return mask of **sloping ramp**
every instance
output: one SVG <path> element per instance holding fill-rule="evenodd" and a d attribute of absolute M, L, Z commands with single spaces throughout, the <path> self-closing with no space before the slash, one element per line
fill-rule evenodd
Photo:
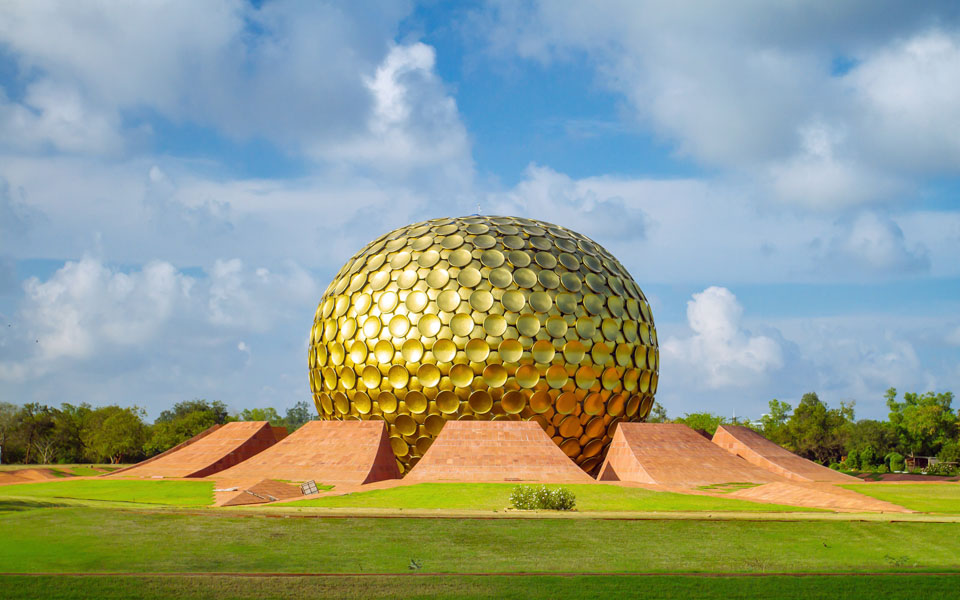
<path fill-rule="evenodd" d="M 599 479 L 603 481 L 625 481 L 691 488 L 706 485 L 733 482 L 765 483 L 783 481 L 782 477 L 755 466 L 724 450 L 685 425 L 665 423 L 619 423 L 606 458 L 601 468 Z"/>
<path fill-rule="evenodd" d="M 528 421 L 448 421 L 425 454 L 404 479 L 406 481 L 497 482 L 508 481 L 588 483 L 595 481 L 565 455 L 536 422 Z"/>
<path fill-rule="evenodd" d="M 268 479 L 292 481 L 314 480 L 318 483 L 341 483 L 360 484 L 400 477 L 395 457 L 388 440 L 387 431 L 383 420 L 364 421 L 310 421 L 280 442 L 249 460 L 217 474 L 217 480 L 258 480 Z"/>
<path fill-rule="evenodd" d="M 861 480 L 825 467 L 791 453 L 747 427 L 734 425 L 721 425 L 712 438 L 713 443 L 754 465 L 791 480 L 806 482 L 855 483 Z"/>
<path fill-rule="evenodd" d="M 257 454 L 275 444 L 280 433 L 266 421 L 253 421 L 249 422 L 231 422 L 219 427 L 210 429 L 167 452 L 126 469 L 114 472 L 110 476 L 181 478 L 183 477 L 204 477 L 231 467 Z"/>

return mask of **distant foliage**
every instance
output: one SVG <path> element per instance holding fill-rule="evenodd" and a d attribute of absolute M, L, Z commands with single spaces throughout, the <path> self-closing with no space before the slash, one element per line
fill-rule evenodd
<path fill-rule="evenodd" d="M 520 510 L 573 510 L 575 506 L 575 495 L 566 488 L 560 487 L 551 490 L 544 485 L 534 486 L 521 485 L 514 488 L 509 499 L 513 507 Z"/>
<path fill-rule="evenodd" d="M 905 470 L 905 461 L 904 456 L 896 452 L 895 452 L 889 454 L 884 458 L 891 472 L 899 472 Z"/>

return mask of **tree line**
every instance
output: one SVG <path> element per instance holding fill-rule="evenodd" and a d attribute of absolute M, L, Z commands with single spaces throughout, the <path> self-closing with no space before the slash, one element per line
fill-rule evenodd
<path fill-rule="evenodd" d="M 65 402 L 58 408 L 36 403 L 30 403 L 20 406 L 0 401 L 0 445 L 3 463 L 45 464 L 102 463 L 123 463 L 136 462 L 163 452 L 215 425 L 235 421 L 269 421 L 272 425 L 286 427 L 290 433 L 311 419 L 313 412 L 309 405 L 301 400 L 281 417 L 275 408 L 246 409 L 237 414 L 231 414 L 222 402 L 198 399 L 176 403 L 172 409 L 163 411 L 153 423 L 146 422 L 146 412 L 138 407 L 122 407 L 114 405 L 95 408 L 85 403 L 76 406 Z"/>
<path fill-rule="evenodd" d="M 905 393 L 899 400 L 896 388 L 890 388 L 884 395 L 889 412 L 887 420 L 855 419 L 854 402 L 841 402 L 839 407 L 831 407 L 819 399 L 817 393 L 806 393 L 796 407 L 776 399 L 769 401 L 768 413 L 756 420 L 733 420 L 709 412 L 686 414 L 682 417 L 670 419 L 663 407 L 656 404 L 648 421 L 682 423 L 711 435 L 723 424 L 738 424 L 750 427 L 768 439 L 801 456 L 824 465 L 845 470 L 867 472 L 903 471 L 906 457 L 936 457 L 942 464 L 927 470 L 946 474 L 957 472 L 956 463 L 960 462 L 960 416 L 952 407 L 953 394 L 949 392 Z"/>
<path fill-rule="evenodd" d="M 708 412 L 694 413 L 671 419 L 659 402 L 655 404 L 648 421 L 682 423 L 712 435 L 720 424 L 734 423 L 749 426 L 774 442 L 799 455 L 825 465 L 856 471 L 903 470 L 904 457 L 917 456 L 937 457 L 944 463 L 960 463 L 960 418 L 952 407 L 952 392 L 905 393 L 899 400 L 896 390 L 892 388 L 884 394 L 889 413 L 887 420 L 855 419 L 854 402 L 841 402 L 839 407 L 830 407 L 814 393 L 806 393 L 796 407 L 776 399 L 770 401 L 768 413 L 755 420 L 734 420 Z M 315 416 L 308 402 L 299 402 L 281 417 L 275 408 L 246 409 L 232 416 L 222 402 L 199 399 L 177 403 L 172 409 L 163 411 L 152 424 L 145 422 L 145 411 L 136 407 L 73 405 L 65 403 L 58 408 L 32 403 L 21 406 L 0 402 L 0 443 L 3 463 L 106 463 L 135 462 L 167 450 L 214 425 L 235 421 L 266 421 L 292 432 Z"/>

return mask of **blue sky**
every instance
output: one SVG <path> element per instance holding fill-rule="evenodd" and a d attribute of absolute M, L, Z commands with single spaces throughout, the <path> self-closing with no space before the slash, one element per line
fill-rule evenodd
<path fill-rule="evenodd" d="M 222 400 L 235 410 L 256 406 L 288 407 L 308 397 L 304 349 L 318 297 L 342 262 L 372 237 L 415 220 L 482 212 L 537 217 L 577 229 L 617 254 L 652 300 L 661 346 L 660 400 L 672 416 L 695 411 L 758 416 L 772 397 L 794 403 L 808 390 L 832 404 L 855 400 L 859 417 L 884 417 L 883 391 L 960 391 L 960 18 L 955 3 L 717 3 L 579 2 L 361 3 L 216 1 L 136 4 L 17 1 L 0 5 L 0 396 L 13 402 L 137 404 L 154 416 L 176 401 L 199 397 Z"/>

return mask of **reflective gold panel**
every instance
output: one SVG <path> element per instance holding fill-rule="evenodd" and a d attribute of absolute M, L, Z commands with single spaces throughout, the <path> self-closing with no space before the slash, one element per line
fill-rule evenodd
<path fill-rule="evenodd" d="M 321 297 L 308 340 L 309 386 L 322 419 L 383 419 L 388 424 L 391 446 L 404 473 L 417 462 L 448 420 L 536 419 L 563 451 L 587 471 L 600 467 L 617 422 L 644 420 L 650 412 L 658 383 L 659 356 L 657 338 L 648 301 L 621 263 L 595 242 L 573 231 L 544 222 L 510 217 L 471 216 L 422 222 L 392 231 L 371 242 L 344 265 Z"/>

